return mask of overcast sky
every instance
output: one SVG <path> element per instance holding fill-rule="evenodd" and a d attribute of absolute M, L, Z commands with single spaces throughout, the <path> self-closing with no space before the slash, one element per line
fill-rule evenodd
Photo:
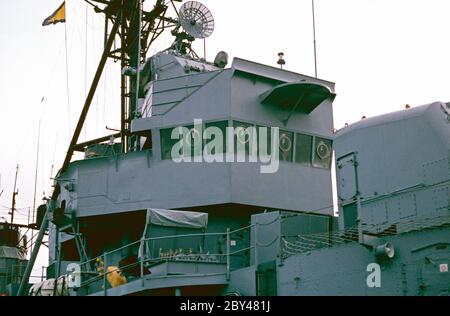
<path fill-rule="evenodd" d="M 10 204 L 16 164 L 20 165 L 18 181 L 19 193 L 17 201 L 19 212 L 15 218 L 20 222 L 27 222 L 27 209 L 33 205 L 34 178 L 39 121 L 41 125 L 37 194 L 38 204 L 44 193 L 51 194 L 50 176 L 55 174 L 60 167 L 85 97 L 101 54 L 103 42 L 103 16 L 96 13 L 81 0 L 68 0 L 66 5 L 67 23 L 41 27 L 42 21 L 61 4 L 62 0 L 16 0 L 1 1 L 0 8 L 0 193 L 0 217 L 6 217 Z M 444 0 L 315 0 L 316 12 L 318 72 L 320 78 L 335 82 L 338 96 L 334 104 L 335 128 L 357 121 L 363 116 L 371 117 L 388 112 L 402 110 L 406 104 L 416 106 L 437 101 L 450 102 L 450 28 L 448 20 L 450 1 Z M 212 12 L 216 21 L 216 31 L 207 41 L 207 57 L 211 61 L 219 50 L 226 50 L 231 57 L 239 57 L 270 65 L 276 66 L 278 52 L 283 51 L 287 62 L 286 69 L 308 75 L 314 76 L 314 63 L 311 0 L 202 0 Z M 119 68 L 110 60 L 100 84 L 81 140 L 107 135 L 106 126 L 117 128 L 119 124 Z M 151 50 L 151 54 L 163 49 L 173 43 L 169 32 Z M 203 55 L 203 43 L 196 43 L 199 55 Z M 44 251 L 39 262 L 45 266 L 46 262 Z M 146 7 L 152 6 L 154 1 L 146 0 Z M 69 85 L 68 94 L 66 80 L 67 76 Z"/>

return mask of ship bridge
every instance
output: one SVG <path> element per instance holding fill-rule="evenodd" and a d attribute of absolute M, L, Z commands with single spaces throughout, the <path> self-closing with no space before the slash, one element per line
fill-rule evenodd
<path fill-rule="evenodd" d="M 64 173 L 58 176 L 56 186 L 60 192 L 51 215 L 50 239 L 52 244 L 60 244 L 60 249 L 50 249 L 50 259 L 53 263 L 48 270 L 48 276 L 58 275 L 72 262 L 84 261 L 140 239 L 139 231 L 145 224 L 146 210 L 155 208 L 208 213 L 210 219 L 208 233 L 222 233 L 229 229 L 234 232 L 248 225 L 252 215 L 268 210 L 280 210 L 302 212 L 323 218 L 326 223 L 333 215 L 331 168 L 333 148 L 333 128 L 332 105 L 335 96 L 333 83 L 289 71 L 235 58 L 230 68 L 224 67 L 224 62 L 210 63 L 169 51 L 155 55 L 147 61 L 141 72 L 143 93 L 139 107 L 140 115 L 131 122 L 131 134 L 139 140 L 136 150 L 122 153 L 119 145 L 113 142 L 101 144 L 86 143 L 77 145 L 77 149 L 85 152 L 85 159 L 72 162 Z M 178 131 L 188 132 L 177 140 L 172 137 Z M 210 267 L 223 271 L 223 265 L 206 263 Z M 64 260 L 57 266 L 59 253 L 64 253 Z M 181 155 L 176 157 L 176 146 L 182 146 Z M 98 234 L 109 236 L 107 240 L 98 240 Z M 178 262 L 166 267 L 171 270 Z M 216 144 L 209 150 L 211 141 Z"/>
<path fill-rule="evenodd" d="M 66 173 L 58 179 L 62 191 L 60 201 L 65 200 L 68 207 L 73 209 L 79 217 L 124 212 L 154 207 L 176 209 L 196 208 L 211 205 L 250 205 L 260 209 L 269 208 L 317 212 L 323 214 L 333 214 L 332 206 L 331 181 L 331 167 L 333 147 L 333 133 L 332 102 L 334 98 L 334 84 L 314 78 L 236 58 L 230 69 L 220 69 L 216 66 L 187 59 L 166 53 L 159 53 L 149 61 L 153 70 L 147 89 L 146 98 L 141 101 L 141 117 L 132 121 L 132 134 L 139 135 L 141 147 L 138 151 L 122 154 L 118 148 L 94 152 L 85 160 L 73 162 Z M 192 136 L 183 152 L 181 164 L 172 154 L 178 140 L 171 138 L 175 130 L 190 130 Z M 209 153 L 205 149 L 208 144 L 207 130 L 212 130 L 223 136 L 218 146 Z M 265 142 L 267 154 L 262 158 L 261 146 Z M 243 139 L 232 133 L 243 130 Z M 255 131 L 256 136 L 249 141 L 250 131 Z M 275 151 L 271 143 L 279 143 Z"/>

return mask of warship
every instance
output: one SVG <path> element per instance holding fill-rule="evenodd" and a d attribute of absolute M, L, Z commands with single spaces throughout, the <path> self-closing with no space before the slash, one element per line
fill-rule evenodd
<path fill-rule="evenodd" d="M 17 177 L 19 169 L 17 165 L 14 186 L 12 197 L 12 205 L 9 214 L 11 216 L 9 223 L 5 217 L 0 217 L 1 220 L 0 225 L 0 296 L 6 296 L 15 295 L 19 287 L 26 266 L 28 261 L 26 260 L 28 246 L 27 235 L 22 233 L 21 228 L 30 228 L 26 225 L 18 224 L 14 222 L 14 217 L 16 209 L 16 198 L 18 194 L 17 183 Z M 2 196 L 3 189 L 0 193 Z"/>
<path fill-rule="evenodd" d="M 17 291 L 26 266 L 27 265 L 26 254 L 27 241 L 26 236 L 21 234 L 20 226 L 3 221 L 0 224 L 0 296 L 5 296 L 14 295 Z"/>
<path fill-rule="evenodd" d="M 198 56 L 192 48 L 192 42 L 208 37 L 214 31 L 214 18 L 206 7 L 195 1 L 156 1 L 151 11 L 144 11 L 141 0 L 89 0 L 95 11 L 105 16 L 106 29 L 104 50 L 63 164 L 55 179 L 53 197 L 38 209 L 38 236 L 16 295 L 41 296 L 204 296 L 310 296 L 314 295 L 361 296 L 391 295 L 396 296 L 449 295 L 450 288 L 450 103 L 438 102 L 366 119 L 338 130 L 333 127 L 333 104 L 336 94 L 334 83 L 283 69 L 284 57 L 280 52 L 278 68 L 235 57 L 230 66 L 227 52 L 219 52 L 212 62 Z M 121 128 L 116 134 L 80 143 L 79 137 L 106 62 L 110 57 L 121 64 Z M 44 282 L 29 286 L 29 276 L 45 234 L 49 236 L 49 264 Z M 162 33 L 169 30 L 174 38 L 171 47 L 147 58 L 148 49 Z M 338 216 L 334 213 L 332 169 L 337 179 Z M 74 152 L 84 153 L 84 160 L 72 161 Z M 169 17 L 169 8 L 176 12 L 176 17 Z"/>

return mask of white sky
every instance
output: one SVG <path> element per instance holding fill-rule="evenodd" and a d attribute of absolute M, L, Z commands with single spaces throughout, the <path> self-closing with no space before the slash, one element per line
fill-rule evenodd
<path fill-rule="evenodd" d="M 51 167 L 54 163 L 53 176 L 60 168 L 70 137 L 82 107 L 85 95 L 85 87 L 89 86 L 99 60 L 103 43 L 103 16 L 95 13 L 90 6 L 86 17 L 86 3 L 81 0 L 66 0 L 67 23 L 41 27 L 42 21 L 61 4 L 61 0 L 17 0 L 0 2 L 0 193 L 0 216 L 8 217 L 16 164 L 20 165 L 18 184 L 19 189 L 17 222 L 27 223 L 27 209 L 33 205 L 34 178 L 39 121 L 41 121 L 41 145 L 39 159 L 37 194 L 39 204 L 43 192 L 51 195 Z M 450 4 L 449 0 L 315 0 L 319 77 L 336 83 L 337 98 L 334 104 L 335 127 L 340 128 L 346 123 L 355 122 L 365 115 L 369 117 L 403 109 L 406 104 L 413 106 L 439 101 L 450 102 L 450 29 L 448 19 Z M 219 50 L 226 50 L 231 58 L 235 56 L 275 66 L 278 52 L 283 51 L 287 62 L 286 69 L 312 76 L 314 71 L 311 0 L 227 0 L 201 0 L 215 16 L 216 30 L 207 41 L 207 58 L 211 61 Z M 119 68 L 110 61 L 90 111 L 87 126 L 81 137 L 81 141 L 108 134 L 105 126 L 116 128 L 119 124 Z M 65 47 L 65 28 L 67 28 L 69 83 L 69 107 L 67 101 Z M 150 54 L 170 46 L 172 40 L 170 33 L 159 41 Z M 42 251 L 34 274 L 39 274 L 39 266 L 46 265 L 46 252 Z M 199 55 L 203 55 L 203 45 L 201 41 L 195 46 Z M 146 0 L 146 7 L 152 6 L 154 1 Z"/>

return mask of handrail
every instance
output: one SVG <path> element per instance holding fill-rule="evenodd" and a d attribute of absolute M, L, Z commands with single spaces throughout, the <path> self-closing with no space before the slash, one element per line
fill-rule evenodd
<path fill-rule="evenodd" d="M 104 271 L 85 281 L 81 284 L 81 288 L 92 283 L 103 279 L 103 289 L 106 290 L 106 283 L 107 275 L 117 272 L 125 271 L 133 267 L 140 266 L 142 267 L 144 263 L 153 262 L 178 262 L 176 261 L 184 262 L 188 261 L 192 263 L 208 263 L 208 261 L 203 261 L 197 260 L 195 261 L 183 260 L 181 256 L 177 258 L 182 260 L 177 260 L 176 256 L 170 258 L 166 257 L 148 258 L 139 260 L 138 262 L 135 262 L 119 268 L 113 269 L 108 271 L 104 267 Z M 228 257 L 228 254 L 209 254 L 208 257 Z M 183 257 L 191 257 L 196 259 L 204 254 L 196 254 L 194 255 L 183 255 Z M 143 269 L 141 268 L 140 274 L 140 278 L 144 277 Z M 217 263 L 223 263 L 219 260 L 217 260 Z"/>
<path fill-rule="evenodd" d="M 101 255 L 91 259 L 87 261 L 81 262 L 81 265 L 85 265 L 98 259 L 103 257 L 104 254 L 109 255 L 116 252 L 129 248 L 135 245 L 140 245 L 144 242 L 147 242 L 161 240 L 165 240 L 179 238 L 197 237 L 220 236 L 227 236 L 227 231 L 222 233 L 206 233 L 192 234 L 174 235 L 158 237 L 144 238 L 121 247 L 105 253 Z M 249 225 L 249 226 L 235 230 L 228 233 L 231 235 L 238 232 L 254 227 L 256 225 Z"/>
<path fill-rule="evenodd" d="M 103 270 L 96 275 L 87 279 L 80 284 L 81 287 L 85 287 L 95 282 L 103 280 L 103 287 L 104 295 L 107 295 L 107 275 L 121 271 L 125 271 L 140 266 L 139 277 L 143 278 L 145 275 L 144 271 L 148 264 L 159 262 L 189 262 L 198 264 L 201 263 L 216 263 L 225 264 L 226 269 L 225 274 L 228 281 L 232 270 L 230 258 L 249 251 L 257 251 L 257 247 L 266 247 L 266 245 L 260 245 L 255 239 L 254 244 L 236 251 L 231 251 L 230 243 L 232 238 L 231 235 L 244 231 L 249 231 L 259 224 L 253 224 L 231 231 L 228 228 L 226 232 L 214 233 L 204 233 L 192 234 L 174 235 L 158 237 L 143 238 L 139 240 L 111 251 L 106 252 L 99 256 L 81 263 L 81 266 L 97 261 L 99 258 L 102 262 Z M 138 261 L 107 271 L 107 257 L 122 250 L 127 249 L 139 245 L 140 249 L 151 242 L 169 240 L 190 237 L 222 237 L 226 239 L 226 253 L 202 253 L 188 254 L 180 253 L 176 255 L 163 255 L 159 254 L 158 257 L 147 257 L 144 255 L 145 249 L 143 251 L 139 250 Z M 208 261 L 208 258 L 212 258 L 212 261 Z"/>
<path fill-rule="evenodd" d="M 129 244 L 104 253 L 99 256 L 81 263 L 81 267 L 101 259 L 102 270 L 98 269 L 98 273 L 81 282 L 80 286 L 83 288 L 91 286 L 95 282 L 101 282 L 98 286 L 103 285 L 101 290 L 105 296 L 107 295 L 108 281 L 108 275 L 119 272 L 127 272 L 131 269 L 136 269 L 133 276 L 137 279 L 143 279 L 147 274 L 146 269 L 152 264 L 168 262 L 183 262 L 196 264 L 207 263 L 215 263 L 225 265 L 224 275 L 228 281 L 233 270 L 232 265 L 232 257 L 237 258 L 237 256 L 244 254 L 247 256 L 254 251 L 254 263 L 257 264 L 258 256 L 258 252 L 262 248 L 269 247 L 275 243 L 284 241 L 279 236 L 269 243 L 265 244 L 258 242 L 258 236 L 254 236 L 254 241 L 249 240 L 247 247 L 244 243 L 244 248 L 234 251 L 231 250 L 231 244 L 232 236 L 243 231 L 249 231 L 249 239 L 253 228 L 253 233 L 258 235 L 258 227 L 269 225 L 281 219 L 278 217 L 269 223 L 256 223 L 231 231 L 228 228 L 226 232 L 214 233 L 204 233 L 175 235 L 156 237 L 142 238 Z M 185 239 L 192 237 L 221 237 L 225 239 L 220 243 L 226 242 L 225 253 L 184 253 L 184 251 L 172 254 L 164 253 L 155 254 L 154 252 L 156 248 L 155 242 L 160 241 L 184 238 Z M 108 258 L 112 255 L 125 249 L 129 248 L 139 246 L 138 254 L 135 262 L 127 264 L 108 271 Z M 246 259 L 243 264 L 246 266 L 251 265 L 251 260 Z M 84 269 L 80 272 L 86 276 Z M 109 266 L 114 266 L 110 261 Z M 156 255 L 152 258 L 152 254 Z M 149 244 L 153 242 L 153 245 Z"/>

